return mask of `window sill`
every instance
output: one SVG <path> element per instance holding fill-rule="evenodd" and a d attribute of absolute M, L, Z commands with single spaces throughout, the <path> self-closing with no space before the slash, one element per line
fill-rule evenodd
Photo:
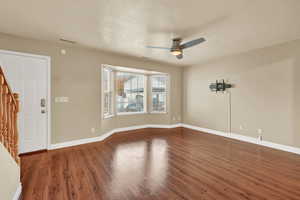
<path fill-rule="evenodd" d="M 126 113 L 117 113 L 117 116 L 130 115 L 136 115 L 145 114 L 149 114 L 146 112 L 130 112 Z"/>
<path fill-rule="evenodd" d="M 130 112 L 126 113 L 118 113 L 115 115 L 104 116 L 103 119 L 107 119 L 112 118 L 116 116 L 123 116 L 132 115 L 136 115 L 151 114 L 168 114 L 168 112 Z"/>
<path fill-rule="evenodd" d="M 108 119 L 114 117 L 114 115 L 107 115 L 109 116 L 104 116 L 103 119 Z"/>
<path fill-rule="evenodd" d="M 166 112 L 150 112 L 150 114 L 169 114 Z"/>

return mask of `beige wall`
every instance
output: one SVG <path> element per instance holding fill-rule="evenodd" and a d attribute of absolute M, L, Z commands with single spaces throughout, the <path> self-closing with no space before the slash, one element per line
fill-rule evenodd
<path fill-rule="evenodd" d="M 49 56 L 51 57 L 52 89 L 52 143 L 56 143 L 97 136 L 102 134 L 114 128 L 153 123 L 158 124 L 170 124 L 179 122 L 181 114 L 181 78 L 182 68 L 161 63 L 147 61 L 121 55 L 106 53 L 92 49 L 75 47 L 67 45 L 56 44 L 10 36 L 4 34 L 0 34 L 0 49 L 10 50 Z M 101 102 L 100 93 L 101 89 L 100 80 L 100 68 L 101 64 L 108 64 L 128 67 L 132 67 L 165 72 L 170 74 L 172 88 L 170 92 L 172 99 L 168 114 L 154 115 L 147 114 L 143 115 L 122 116 L 105 120 L 101 120 Z M 55 103 L 53 98 L 57 96 L 65 96 L 69 97 L 69 103 Z M 63 47 L 68 53 L 61 56 L 60 51 Z M 96 128 L 96 133 L 91 133 L 91 128 Z"/>
<path fill-rule="evenodd" d="M 13 197 L 19 185 L 20 179 L 20 169 L 19 167 L 1 143 L 0 144 L 0 199 L 3 200 L 9 200 L 13 199 Z"/>
<path fill-rule="evenodd" d="M 231 89 L 231 120 L 232 132 L 253 137 L 258 137 L 258 128 L 263 130 L 262 136 L 264 140 L 291 146 L 300 147 L 300 50 L 300 40 L 270 47 L 228 57 L 220 59 L 196 66 L 185 68 L 183 77 L 184 81 L 183 91 L 184 91 L 183 109 L 184 117 L 183 121 L 186 123 L 215 130 L 228 131 L 228 116 L 229 94 L 219 94 L 217 95 L 209 91 L 209 84 L 213 82 L 217 79 L 225 79 L 234 84 L 235 88 Z M 240 126 L 243 127 L 241 131 Z"/>
<path fill-rule="evenodd" d="M 180 122 L 181 113 L 184 113 L 183 119 L 185 123 L 228 132 L 228 124 L 229 120 L 228 113 L 229 98 L 228 94 L 214 94 L 209 91 L 208 85 L 218 79 L 225 79 L 236 85 L 231 91 L 231 120 L 232 132 L 253 137 L 258 137 L 257 129 L 263 129 L 263 140 L 300 147 L 300 127 L 299 123 L 300 117 L 300 84 L 297 78 L 300 74 L 300 40 L 240 54 L 185 68 L 176 67 L 166 64 L 141 60 L 126 56 L 102 52 L 86 48 L 75 47 L 21 38 L 0 34 L 0 49 L 10 50 L 51 56 L 52 66 L 52 143 L 56 143 L 97 136 L 102 134 L 114 128 L 146 124 L 170 124 Z M 101 119 L 100 76 L 100 67 L 103 63 L 165 72 L 171 74 L 171 85 L 169 111 L 167 115 L 140 115 L 120 116 L 105 120 Z M 54 103 L 54 96 L 66 96 L 70 97 L 70 102 L 65 104 Z M 66 55 L 59 54 L 62 47 L 68 51 Z M 91 127 L 96 128 L 96 133 L 91 133 Z M 183 94 L 181 96 L 181 88 L 183 82 Z"/>

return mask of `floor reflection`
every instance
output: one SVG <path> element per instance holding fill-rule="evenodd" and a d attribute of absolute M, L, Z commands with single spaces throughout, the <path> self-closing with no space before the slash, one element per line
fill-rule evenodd
<path fill-rule="evenodd" d="M 168 163 L 168 154 L 167 143 L 165 140 L 161 139 L 153 139 L 153 140 L 149 148 L 151 150 L 149 156 L 150 154 L 149 165 L 150 167 L 148 177 L 147 185 L 150 190 L 151 194 L 156 192 L 165 185 L 166 177 L 167 179 Z"/>
<path fill-rule="evenodd" d="M 157 192 L 161 188 L 164 186 L 167 174 L 168 166 L 168 143 L 163 139 L 154 138 L 147 141 L 138 141 L 130 143 L 123 144 L 119 144 L 116 148 L 114 152 L 113 159 L 111 164 L 112 170 L 112 177 L 110 187 L 110 195 L 111 199 L 117 199 L 122 197 L 122 195 L 130 193 L 135 192 L 137 196 L 143 193 L 148 193 L 153 194 Z"/>

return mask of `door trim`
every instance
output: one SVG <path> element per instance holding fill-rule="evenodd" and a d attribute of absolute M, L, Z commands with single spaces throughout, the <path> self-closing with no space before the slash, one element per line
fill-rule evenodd
<path fill-rule="evenodd" d="M 19 52 L 7 50 L 4 50 L 0 49 L 0 53 L 5 54 L 21 56 L 35 58 L 44 59 L 47 63 L 47 104 L 47 137 L 46 139 L 47 149 L 50 149 L 51 145 L 51 104 L 51 98 L 52 100 L 51 93 L 51 57 L 49 56 L 40 55 L 28 53 Z"/>

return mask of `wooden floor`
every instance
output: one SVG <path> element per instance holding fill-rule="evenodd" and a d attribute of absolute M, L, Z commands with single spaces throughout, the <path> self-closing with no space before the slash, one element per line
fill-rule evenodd
<path fill-rule="evenodd" d="M 91 200 L 172 200 L 183 199 L 196 200 L 213 199 L 220 200 L 224 199 L 233 200 L 253 199 L 257 200 L 264 199 L 277 200 L 300 199 L 300 156 L 251 144 L 181 128 L 175 129 L 145 129 L 117 135 L 112 137 L 106 141 L 69 148 L 22 156 L 22 170 L 23 200 Z"/>

